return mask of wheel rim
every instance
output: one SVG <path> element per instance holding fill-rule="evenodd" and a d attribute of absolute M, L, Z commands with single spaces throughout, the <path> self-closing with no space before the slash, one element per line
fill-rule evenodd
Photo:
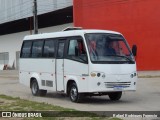
<path fill-rule="evenodd" d="M 34 82 L 32 86 L 32 90 L 33 94 L 36 94 L 38 90 L 38 86 L 36 82 Z"/>
<path fill-rule="evenodd" d="M 76 88 L 74 87 L 72 87 L 71 90 L 71 98 L 74 102 L 77 98 L 78 92 Z"/>

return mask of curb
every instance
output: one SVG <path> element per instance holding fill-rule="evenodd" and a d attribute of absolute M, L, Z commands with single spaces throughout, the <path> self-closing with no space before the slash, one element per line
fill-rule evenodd
<path fill-rule="evenodd" d="M 0 75 L 0 78 L 15 78 L 19 79 L 19 76 L 13 75 L 14 76 L 10 76 Z"/>
<path fill-rule="evenodd" d="M 156 76 L 150 75 L 143 75 L 145 76 L 141 75 L 137 77 L 140 78 L 160 78 L 160 75 L 154 75 Z"/>

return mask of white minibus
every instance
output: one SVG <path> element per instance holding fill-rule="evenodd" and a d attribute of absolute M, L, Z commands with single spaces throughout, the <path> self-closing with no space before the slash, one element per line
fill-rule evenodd
<path fill-rule="evenodd" d="M 96 30 L 74 29 L 70 29 L 68 30 L 59 32 L 38 34 L 25 36 L 23 42 L 21 49 L 19 64 L 20 65 L 19 72 L 19 79 L 20 83 L 25 85 L 31 88 L 31 93 L 35 96 L 41 95 L 42 96 L 46 95 L 47 90 L 51 91 L 64 93 L 67 94 L 72 102 L 80 102 L 84 96 L 95 96 L 108 95 L 111 100 L 120 100 L 123 91 L 135 91 L 136 89 L 137 78 L 136 63 L 134 58 L 137 49 L 136 45 L 133 46 L 131 51 L 123 35 L 117 32 L 105 30 Z"/>

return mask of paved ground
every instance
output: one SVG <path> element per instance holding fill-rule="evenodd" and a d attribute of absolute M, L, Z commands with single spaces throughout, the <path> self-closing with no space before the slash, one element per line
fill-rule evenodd
<path fill-rule="evenodd" d="M 85 99 L 84 102 L 79 104 L 70 102 L 69 98 L 64 96 L 65 95 L 58 94 L 51 92 L 48 93 L 46 97 L 36 97 L 32 96 L 30 89 L 20 84 L 19 83 L 17 76 L 18 78 L 18 71 L 1 71 L 0 74 L 0 94 L 4 94 L 18 97 L 22 98 L 36 101 L 45 102 L 52 104 L 59 105 L 65 107 L 72 108 L 80 110 L 88 110 L 86 111 L 93 110 L 101 111 L 114 110 L 141 110 L 160 110 L 160 101 L 159 103 L 160 97 L 160 79 L 159 77 L 155 78 L 139 78 L 136 92 L 124 92 L 121 100 L 117 102 L 113 102 L 109 100 L 108 96 L 97 97 L 93 97 Z M 152 75 L 158 76 L 160 72 L 156 72 L 150 71 L 150 73 L 144 72 L 139 73 L 139 75 Z"/>
<path fill-rule="evenodd" d="M 71 108 L 84 111 L 160 111 L 160 77 L 150 78 L 140 78 L 138 79 L 137 90 L 136 92 L 127 92 L 123 93 L 121 100 L 119 101 L 114 102 L 109 100 L 108 96 L 94 97 L 88 98 L 83 101 L 83 103 L 74 103 L 70 102 L 69 98 L 61 94 L 57 94 L 52 92 L 49 92 L 46 97 L 38 97 L 32 96 L 30 89 L 20 84 L 19 83 L 17 76 L 18 71 L 13 71 L 9 72 L 0 72 L 0 94 L 4 94 L 6 95 L 18 97 L 34 101 L 43 102 L 68 108 Z M 141 72 L 142 77 L 143 76 L 149 74 Z M 159 76 L 160 74 L 159 75 L 160 72 L 156 72 L 155 76 Z M 154 76 L 154 73 L 150 75 Z"/>
<path fill-rule="evenodd" d="M 0 77 L 7 77 L 18 78 L 18 71 L 16 70 L 7 70 L 1 71 L 0 69 Z M 138 71 L 138 76 L 141 77 L 147 76 L 152 77 L 160 77 L 160 71 Z"/>

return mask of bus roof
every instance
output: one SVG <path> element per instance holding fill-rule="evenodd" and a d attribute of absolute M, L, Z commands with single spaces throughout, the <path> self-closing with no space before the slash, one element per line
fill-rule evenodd
<path fill-rule="evenodd" d="M 117 34 L 121 34 L 118 32 L 107 30 L 102 30 L 90 29 L 86 29 L 84 30 L 77 30 L 63 31 L 58 32 L 46 33 L 39 34 L 29 35 L 25 36 L 24 39 L 25 40 L 39 39 L 46 38 L 51 38 L 66 37 L 73 36 L 77 36 L 81 35 L 82 36 L 86 33 L 106 33 Z"/>

